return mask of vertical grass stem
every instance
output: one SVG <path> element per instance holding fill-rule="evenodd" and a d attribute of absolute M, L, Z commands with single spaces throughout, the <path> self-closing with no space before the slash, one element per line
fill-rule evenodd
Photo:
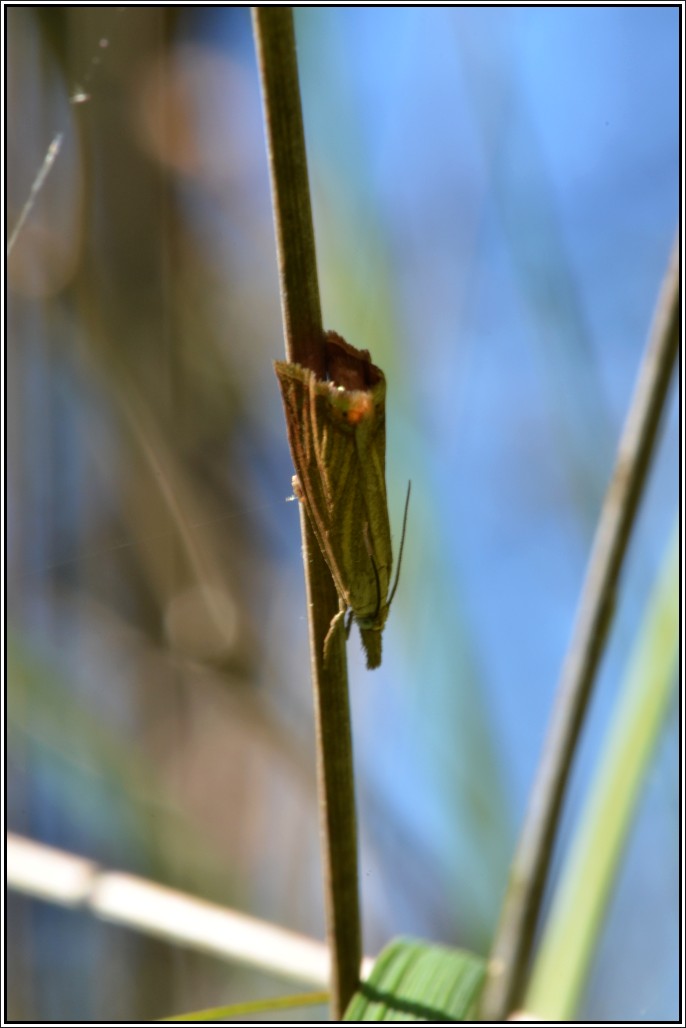
<path fill-rule="evenodd" d="M 575 627 L 559 680 L 556 703 L 512 869 L 500 921 L 491 954 L 488 976 L 481 1001 L 481 1020 L 503 1020 L 520 999 L 526 980 L 533 942 L 563 802 L 578 738 L 612 617 L 620 575 L 654 449 L 679 344 L 679 244 L 676 240 L 659 299 L 653 325 L 620 441 L 614 469 L 603 504 L 581 596 Z"/>
<path fill-rule="evenodd" d="M 361 959 L 356 826 L 352 747 L 344 631 L 336 632 L 327 650 L 326 666 L 323 659 L 324 639 L 338 607 L 338 598 L 330 573 L 311 530 L 305 511 L 301 508 L 301 525 L 307 594 L 316 726 L 318 780 L 327 917 L 327 933 L 331 957 L 331 1013 L 339 1021 L 358 983 Z M 325 357 L 312 218 L 292 12 L 290 7 L 253 7 L 253 24 L 261 81 L 279 266 L 281 300 L 287 360 L 312 369 L 320 377 L 324 377 Z"/>

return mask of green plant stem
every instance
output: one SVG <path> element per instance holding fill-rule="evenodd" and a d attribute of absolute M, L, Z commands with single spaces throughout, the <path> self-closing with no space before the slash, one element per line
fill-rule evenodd
<path fill-rule="evenodd" d="M 538 1019 L 549 1021 L 573 1020 L 597 941 L 600 925 L 610 899 L 619 863 L 641 793 L 641 787 L 674 693 L 679 641 L 679 535 L 676 523 L 627 668 L 618 705 L 593 785 L 557 886 L 523 1006 Z"/>
<path fill-rule="evenodd" d="M 619 446 L 614 471 L 605 497 L 588 566 L 572 640 L 563 665 L 550 727 L 528 808 L 528 812 L 512 866 L 508 888 L 491 955 L 486 985 L 481 1000 L 480 1019 L 502 1021 L 518 1002 L 523 990 L 559 819 L 576 745 L 611 621 L 620 574 L 654 448 L 679 342 L 679 249 L 676 241 L 660 296 L 650 336 Z"/>
<path fill-rule="evenodd" d="M 316 254 L 300 96 L 292 8 L 271 9 L 264 7 L 253 7 L 253 24 L 260 72 L 270 172 L 280 280 L 280 291 L 287 360 L 310 368 L 322 379 L 325 374 L 322 320 L 316 261 Z"/>
<path fill-rule="evenodd" d="M 260 1013 L 289 1010 L 317 1005 L 322 1005 L 328 1002 L 330 995 L 326 992 L 316 992 L 236 1003 L 226 1006 L 207 1009 L 161 1019 L 166 1022 L 179 1021 L 220 1021 L 231 1020 L 248 1015 Z"/>
<path fill-rule="evenodd" d="M 307 595 L 316 726 L 318 778 L 327 918 L 327 934 L 331 955 L 331 1005 L 333 1018 L 339 1021 L 358 983 L 361 959 L 361 940 L 358 891 L 357 842 L 352 746 L 344 632 L 336 632 L 328 648 L 326 666 L 323 659 L 324 641 L 332 619 L 338 611 L 338 598 L 331 576 L 301 506 L 301 523 Z M 324 378 L 325 359 L 313 229 L 292 14 L 291 7 L 254 7 L 253 22 L 260 71 L 273 201 L 287 360 L 308 367 Z"/>

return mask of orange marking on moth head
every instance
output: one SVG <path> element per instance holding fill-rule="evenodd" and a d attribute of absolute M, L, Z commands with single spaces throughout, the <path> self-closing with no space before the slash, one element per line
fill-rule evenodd
<path fill-rule="evenodd" d="M 352 424 L 357 424 L 365 418 L 371 415 L 374 409 L 372 398 L 369 393 L 359 391 L 351 401 L 347 415 L 347 420 Z"/>

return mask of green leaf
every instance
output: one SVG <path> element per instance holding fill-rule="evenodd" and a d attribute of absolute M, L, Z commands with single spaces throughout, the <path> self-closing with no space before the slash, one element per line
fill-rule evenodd
<path fill-rule="evenodd" d="M 310 993 L 244 1002 L 221 1007 L 211 1008 L 176 1016 L 160 1019 L 167 1022 L 176 1021 L 220 1021 L 231 1020 L 249 1014 L 289 1009 L 308 1006 L 325 1004 L 329 1002 L 329 992 L 315 992 Z"/>
<path fill-rule="evenodd" d="M 391 943 L 379 956 L 368 979 L 361 984 L 350 1003 L 343 1019 L 347 1021 L 410 1021 L 447 1022 L 468 1020 L 480 991 L 485 972 L 485 960 L 467 952 L 418 941 L 400 939 Z"/>

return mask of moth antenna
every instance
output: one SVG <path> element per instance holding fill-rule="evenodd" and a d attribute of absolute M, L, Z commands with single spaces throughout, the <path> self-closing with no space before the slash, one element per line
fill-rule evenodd
<path fill-rule="evenodd" d="M 374 557 L 369 537 L 369 533 L 368 522 L 364 523 L 364 537 L 368 555 L 370 559 L 374 573 L 377 591 L 377 605 L 373 617 L 374 621 L 378 617 L 381 607 L 381 590 L 380 579 L 377 566 Z"/>
<path fill-rule="evenodd" d="M 401 540 L 400 544 L 396 574 L 393 586 L 387 602 L 388 607 L 390 608 L 398 586 L 402 561 L 403 551 L 405 539 L 411 489 L 411 481 L 408 481 L 408 488 L 406 496 L 402 526 Z"/>

